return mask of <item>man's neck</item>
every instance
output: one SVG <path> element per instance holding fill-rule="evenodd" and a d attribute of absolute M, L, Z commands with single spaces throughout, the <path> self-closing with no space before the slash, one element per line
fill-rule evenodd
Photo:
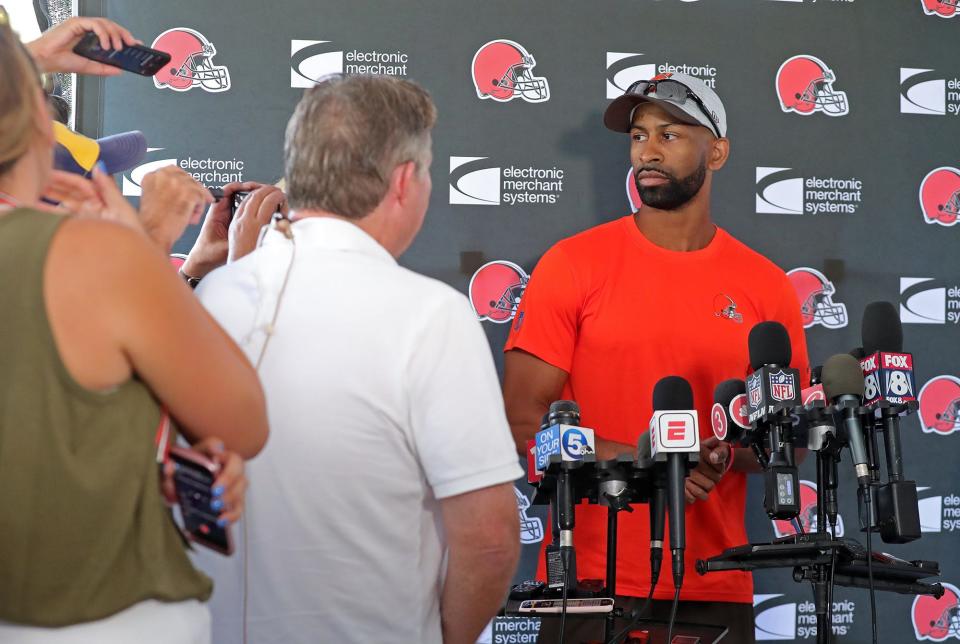
<path fill-rule="evenodd" d="M 634 214 L 634 221 L 638 229 L 651 243 L 671 251 L 688 252 L 704 249 L 712 240 L 716 232 L 716 228 L 710 217 L 708 197 L 703 199 L 704 191 L 702 191 L 680 209 L 667 211 L 644 206 Z"/>
<path fill-rule="evenodd" d="M 322 210 L 311 210 L 303 209 L 291 212 L 290 217 L 292 221 L 297 221 L 309 218 L 323 218 L 340 220 L 358 227 L 369 235 L 389 252 L 393 254 L 388 245 L 387 236 L 381 224 L 381 218 L 377 216 L 377 210 L 362 218 L 351 218 Z"/>

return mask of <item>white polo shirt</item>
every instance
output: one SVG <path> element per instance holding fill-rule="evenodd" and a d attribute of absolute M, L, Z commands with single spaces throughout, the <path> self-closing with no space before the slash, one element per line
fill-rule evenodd
<path fill-rule="evenodd" d="M 243 563 L 247 555 L 247 630 L 250 643 L 353 642 L 441 643 L 439 601 L 444 573 L 445 542 L 439 499 L 514 480 L 522 475 L 506 418 L 493 360 L 484 334 L 465 297 L 445 284 L 400 267 L 384 248 L 354 224 L 333 218 L 306 218 L 292 225 L 297 254 L 260 372 L 267 400 L 271 434 L 264 450 L 248 464 L 246 525 L 234 530 L 239 543 L 233 558 L 202 554 L 197 561 L 214 579 L 214 642 L 241 643 Z M 207 276 L 196 291 L 205 306 L 255 363 L 276 306 L 276 300 L 294 245 L 272 228 L 257 251 Z"/>

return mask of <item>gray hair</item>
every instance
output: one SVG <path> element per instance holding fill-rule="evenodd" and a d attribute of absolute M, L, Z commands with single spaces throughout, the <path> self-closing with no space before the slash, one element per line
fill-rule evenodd
<path fill-rule="evenodd" d="M 387 76 L 356 75 L 331 77 L 305 92 L 287 126 L 284 149 L 285 174 L 289 204 L 294 209 L 322 210 L 346 217 L 357 219 L 366 216 L 380 203 L 388 190 L 391 172 L 400 164 L 413 161 L 420 172 L 425 172 L 430 152 L 430 131 L 436 121 L 436 109 L 428 93 L 416 83 Z"/>

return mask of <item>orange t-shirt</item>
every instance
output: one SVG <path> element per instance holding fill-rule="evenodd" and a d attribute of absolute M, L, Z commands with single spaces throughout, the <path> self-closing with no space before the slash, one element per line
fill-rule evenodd
<path fill-rule="evenodd" d="M 809 364 L 799 304 L 794 289 L 781 269 L 719 228 L 706 248 L 691 252 L 671 251 L 654 245 L 638 229 L 630 215 L 561 240 L 541 258 L 525 290 L 505 350 L 521 349 L 570 374 L 561 396 L 579 402 L 583 426 L 593 428 L 599 438 L 635 445 L 651 418 L 653 387 L 662 376 L 679 375 L 692 385 L 702 438 L 712 435 L 709 419 L 715 385 L 728 378 L 744 378 L 748 369 L 748 333 L 757 322 L 772 320 L 782 322 L 790 334 L 793 351 L 792 367 L 799 368 L 802 382 L 809 382 Z M 745 572 L 717 572 L 699 576 L 694 561 L 716 555 L 726 548 L 747 543 L 745 524 L 746 475 L 730 470 L 706 500 L 686 507 L 686 570 L 681 600 L 753 603 L 752 576 Z M 617 594 L 645 597 L 649 590 L 649 513 L 640 507 L 632 513 L 620 513 Z M 575 541 L 579 578 L 605 577 L 606 508 L 582 504 L 576 511 Z M 654 598 L 671 600 L 674 594 L 668 552 L 665 546 L 664 563 Z M 541 555 L 537 575 L 544 579 L 545 565 Z M 740 319 L 725 314 L 732 302 Z"/>

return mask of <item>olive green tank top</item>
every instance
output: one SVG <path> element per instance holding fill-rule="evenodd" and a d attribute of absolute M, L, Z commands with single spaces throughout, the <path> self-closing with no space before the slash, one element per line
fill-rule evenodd
<path fill-rule="evenodd" d="M 178 601 L 194 598 L 206 601 L 212 591 L 211 581 L 193 568 L 185 552 L 185 545 L 160 494 L 154 440 L 160 414 L 158 404 L 144 383 L 134 378 L 106 394 L 81 387 L 68 373 L 55 346 L 43 298 L 43 270 L 50 242 L 63 218 L 53 214 L 21 209 L 0 213 L 0 471 L 0 620 L 42 626 L 61 626 L 104 618 L 143 600 Z M 108 283 L 90 288 L 111 288 Z"/>

